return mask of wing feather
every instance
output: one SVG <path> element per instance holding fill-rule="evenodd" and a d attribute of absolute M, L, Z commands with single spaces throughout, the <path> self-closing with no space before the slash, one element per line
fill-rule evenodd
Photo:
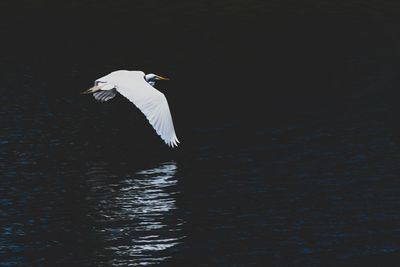
<path fill-rule="evenodd" d="M 112 90 L 100 90 L 94 93 L 93 94 L 94 98 L 98 101 L 100 101 L 104 102 L 109 100 L 115 97 L 117 93 L 115 89 L 110 89 Z"/>
<path fill-rule="evenodd" d="M 114 80 L 116 91 L 117 91 L 140 109 L 143 114 L 145 115 L 149 122 L 157 133 L 166 144 L 172 147 L 176 146 L 179 142 L 174 129 L 173 122 L 168 103 L 165 95 L 147 83 L 144 79 L 142 72 L 123 72 L 118 78 Z"/>

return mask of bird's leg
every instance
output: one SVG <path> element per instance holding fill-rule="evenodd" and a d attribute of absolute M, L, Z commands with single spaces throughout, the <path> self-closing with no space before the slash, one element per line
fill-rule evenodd
<path fill-rule="evenodd" d="M 100 90 L 102 88 L 98 85 L 96 85 L 92 87 L 87 90 L 83 91 L 82 94 L 86 94 L 93 93 Z"/>

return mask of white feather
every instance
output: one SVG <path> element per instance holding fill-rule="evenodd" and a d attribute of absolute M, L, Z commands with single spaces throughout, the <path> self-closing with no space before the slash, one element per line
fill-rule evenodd
<path fill-rule="evenodd" d="M 115 97 L 117 93 L 115 89 L 113 90 L 106 90 L 100 89 L 100 90 L 94 93 L 93 94 L 93 95 L 96 100 L 104 102 L 109 100 Z"/>
<path fill-rule="evenodd" d="M 108 94 L 104 95 L 103 90 L 110 90 L 110 94 L 114 88 L 122 95 L 138 107 L 146 117 L 157 133 L 168 146 L 175 147 L 179 142 L 175 132 L 171 115 L 167 100 L 164 94 L 152 87 L 144 78 L 145 74 L 140 71 L 133 71 L 119 70 L 111 73 L 95 81 L 95 84 L 103 83 L 101 90 L 98 96 L 94 95 L 95 99 L 99 98 L 100 101 L 106 101 L 114 97 Z"/>

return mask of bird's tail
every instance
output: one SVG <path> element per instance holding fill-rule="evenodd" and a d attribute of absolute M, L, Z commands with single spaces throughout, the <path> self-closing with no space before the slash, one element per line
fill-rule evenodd
<path fill-rule="evenodd" d="M 81 94 L 86 94 L 93 93 L 100 90 L 102 88 L 97 85 L 94 86 L 82 92 Z"/>

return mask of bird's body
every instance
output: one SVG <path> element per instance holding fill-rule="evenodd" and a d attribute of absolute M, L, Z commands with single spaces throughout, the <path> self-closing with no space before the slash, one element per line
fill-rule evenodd
<path fill-rule="evenodd" d="M 100 78 L 95 81 L 95 85 L 83 93 L 93 93 L 94 98 L 99 101 L 107 101 L 115 97 L 118 92 L 138 107 L 146 117 L 157 133 L 163 139 L 165 143 L 172 147 L 176 146 L 179 142 L 176 136 L 167 100 L 166 101 L 165 95 L 153 87 L 157 80 L 167 80 L 166 78 L 153 74 L 146 74 L 141 71 L 118 70 Z"/>

